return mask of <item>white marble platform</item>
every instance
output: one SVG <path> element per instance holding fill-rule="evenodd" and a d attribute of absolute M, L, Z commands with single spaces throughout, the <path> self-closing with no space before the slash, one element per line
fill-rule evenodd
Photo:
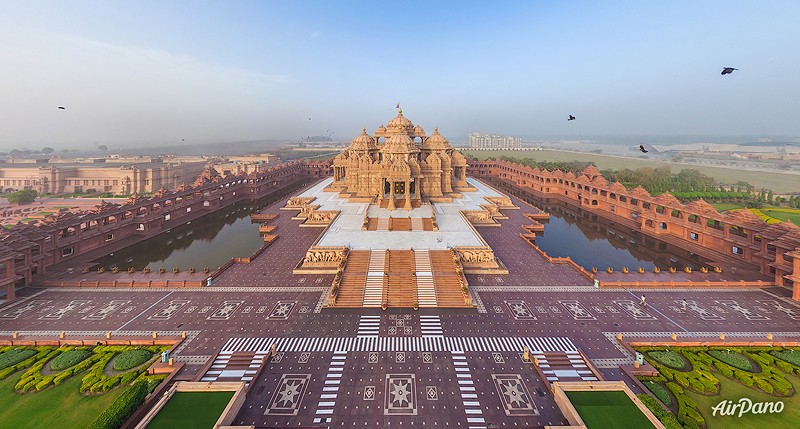
<path fill-rule="evenodd" d="M 341 212 L 316 245 L 323 246 L 346 246 L 353 250 L 412 249 L 446 250 L 451 247 L 464 246 L 484 246 L 483 242 L 458 212 L 465 210 L 480 210 L 480 204 L 486 204 L 483 196 L 500 196 L 503 195 L 474 178 L 467 178 L 470 185 L 476 188 L 477 192 L 464 192 L 461 199 L 454 199 L 452 203 L 435 203 L 408 211 L 400 209 L 392 211 L 364 203 L 351 203 L 341 198 L 334 192 L 324 192 L 323 189 L 331 184 L 334 179 L 328 178 L 304 192 L 299 196 L 316 196 L 315 204 L 320 204 L 319 210 L 337 210 Z M 435 209 L 439 231 L 365 231 L 361 229 L 363 223 L 365 210 L 368 210 L 369 216 L 378 218 L 387 217 L 401 218 L 405 217 L 420 218 L 430 218 Z"/>

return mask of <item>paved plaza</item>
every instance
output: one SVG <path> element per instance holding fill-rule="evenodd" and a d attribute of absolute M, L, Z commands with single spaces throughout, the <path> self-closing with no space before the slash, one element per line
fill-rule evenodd
<path fill-rule="evenodd" d="M 286 201 L 278 201 L 264 212 L 276 213 L 280 238 L 251 263 L 234 265 L 210 286 L 200 289 L 165 289 L 27 288 L 19 291 L 19 300 L 0 306 L 0 336 L 53 337 L 66 330 L 67 336 L 101 335 L 110 330 L 113 336 L 187 332 L 187 339 L 173 357 L 186 364 L 181 375 L 197 377 L 212 358 L 224 363 L 226 356 L 238 351 L 264 352 L 277 343 L 277 353 L 253 384 L 235 423 L 260 427 L 352 427 L 439 428 L 536 427 L 565 423 L 545 380 L 521 357 L 525 346 L 535 353 L 581 351 L 607 380 L 626 380 L 617 367 L 631 362 L 631 357 L 615 342 L 617 332 L 629 338 L 667 337 L 674 332 L 683 338 L 713 338 L 724 332 L 730 337 L 760 337 L 773 332 L 776 340 L 800 338 L 800 308 L 784 288 L 678 289 L 596 289 L 570 266 L 550 264 L 518 236 L 527 212 L 534 209 L 513 197 L 520 210 L 506 210 L 500 227 L 479 227 L 479 232 L 509 270 L 509 275 L 468 275 L 476 309 L 324 309 L 333 275 L 291 275 L 291 271 L 323 230 L 318 228 L 300 228 L 287 211 L 277 211 Z M 647 307 L 637 305 L 642 293 L 647 297 Z M 682 298 L 688 301 L 687 311 L 680 310 Z"/>

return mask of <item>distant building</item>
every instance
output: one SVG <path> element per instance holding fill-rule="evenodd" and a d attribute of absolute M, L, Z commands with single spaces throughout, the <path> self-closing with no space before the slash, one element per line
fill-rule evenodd
<path fill-rule="evenodd" d="M 473 149 L 517 149 L 521 148 L 522 139 L 518 137 L 508 136 L 491 135 L 478 133 L 469 133 L 469 146 Z"/>

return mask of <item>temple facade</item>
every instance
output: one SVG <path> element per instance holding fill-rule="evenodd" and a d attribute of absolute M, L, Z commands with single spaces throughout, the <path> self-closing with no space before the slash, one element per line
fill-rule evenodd
<path fill-rule="evenodd" d="M 453 197 L 460 188 L 468 187 L 466 180 L 466 159 L 452 148 L 446 138 L 435 129 L 433 135 L 427 136 L 423 128 L 415 125 L 403 115 L 402 109 L 398 109 L 398 115 L 385 125 L 381 125 L 371 137 L 364 128 L 347 148 L 334 159 L 334 181 L 331 187 L 357 198 L 375 199 L 379 202 L 388 200 L 387 208 L 393 210 L 399 206 L 407 210 L 411 209 L 414 201 Z"/>

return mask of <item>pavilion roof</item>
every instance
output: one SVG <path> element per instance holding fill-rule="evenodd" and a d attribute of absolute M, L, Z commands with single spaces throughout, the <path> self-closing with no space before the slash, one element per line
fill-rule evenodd
<path fill-rule="evenodd" d="M 606 179 L 601 175 L 594 177 L 591 182 L 594 186 L 601 187 L 606 187 L 608 184 L 608 180 Z"/>
<path fill-rule="evenodd" d="M 798 227 L 789 221 L 788 220 L 783 222 L 775 224 L 770 224 L 760 232 L 761 236 L 769 240 L 775 240 L 784 235 L 796 229 L 800 229 L 800 227 Z"/>
<path fill-rule="evenodd" d="M 717 217 L 721 217 L 720 213 L 710 204 L 701 198 L 696 200 L 692 201 L 684 206 L 685 211 L 689 214 L 696 213 L 696 214 L 716 216 Z"/>
<path fill-rule="evenodd" d="M 730 222 L 737 224 L 752 230 L 760 231 L 766 228 L 767 226 L 766 222 L 748 209 L 744 208 L 737 210 L 729 211 L 725 213 Z"/>
<path fill-rule="evenodd" d="M 18 257 L 20 254 L 12 249 L 12 248 L 0 242 L 0 261 L 4 261 Z"/>
<path fill-rule="evenodd" d="M 627 193 L 627 189 L 625 186 L 618 182 L 614 182 L 608 188 L 610 192 L 613 192 L 619 194 L 623 194 Z"/>
<path fill-rule="evenodd" d="M 19 251 L 27 249 L 33 246 L 29 239 L 22 235 L 12 230 L 5 229 L 2 231 L 0 231 L 0 242 L 9 247 L 15 251 Z"/>
<path fill-rule="evenodd" d="M 675 196 L 668 192 L 663 193 L 658 195 L 653 198 L 653 201 L 663 206 L 682 207 L 683 205 Z"/>
<path fill-rule="evenodd" d="M 596 177 L 601 175 L 600 171 L 593 165 L 589 165 L 588 167 L 583 170 L 582 175 L 584 175 L 590 178 L 590 179 L 594 179 Z"/>
<path fill-rule="evenodd" d="M 636 198 L 641 199 L 646 198 L 650 198 L 651 194 L 644 188 L 640 185 L 630 191 L 629 192 L 630 195 Z"/>
<path fill-rule="evenodd" d="M 790 250 L 793 250 L 800 247 L 800 230 L 796 230 L 788 233 L 782 236 L 770 244 L 774 245 L 774 246 Z"/>

